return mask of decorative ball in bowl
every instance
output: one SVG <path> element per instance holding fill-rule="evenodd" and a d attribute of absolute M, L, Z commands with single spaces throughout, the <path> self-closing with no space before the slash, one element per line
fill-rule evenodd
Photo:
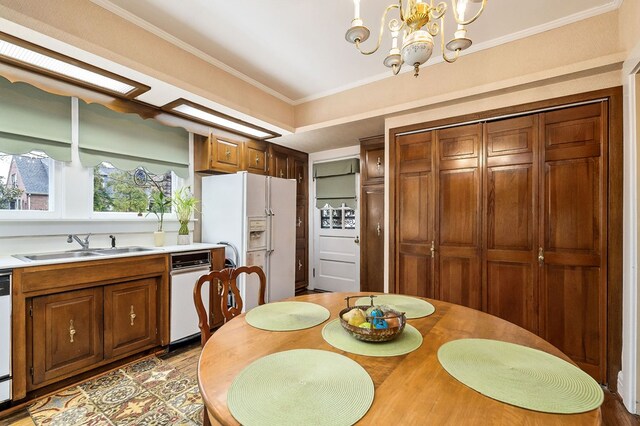
<path fill-rule="evenodd" d="M 373 299 L 377 296 L 371 295 L 371 304 L 368 306 L 350 306 L 349 299 L 358 298 L 362 296 L 350 296 L 345 299 L 347 303 L 347 307 L 340 312 L 340 322 L 342 326 L 350 335 L 359 340 L 369 342 L 384 342 L 392 340 L 401 334 L 406 324 L 406 317 L 404 312 L 400 312 L 388 306 L 380 305 L 381 306 L 374 305 Z"/>

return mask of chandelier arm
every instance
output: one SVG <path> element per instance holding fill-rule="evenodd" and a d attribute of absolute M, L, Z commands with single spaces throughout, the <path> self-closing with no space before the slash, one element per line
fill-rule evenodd
<path fill-rule="evenodd" d="M 461 21 L 459 18 L 457 11 L 457 0 L 452 0 L 453 8 L 453 12 L 454 18 L 457 24 L 460 25 L 468 25 L 476 21 L 482 13 L 483 12 L 486 5 L 487 0 L 482 0 L 482 2 L 480 8 L 476 14 L 471 18 L 466 20 Z"/>
<path fill-rule="evenodd" d="M 444 17 L 441 17 L 440 20 L 441 32 L 440 36 L 442 56 L 444 60 L 448 63 L 452 63 L 456 61 L 459 57 L 460 49 L 456 49 L 453 57 L 447 57 L 446 52 L 444 40 L 445 39 L 444 22 Z"/>
<path fill-rule="evenodd" d="M 440 19 L 444 16 L 447 11 L 448 5 L 444 2 L 439 2 L 435 7 L 431 7 L 430 10 L 431 19 L 436 20 Z"/>
<path fill-rule="evenodd" d="M 356 39 L 355 45 L 359 52 L 364 55 L 370 55 L 376 52 L 380 48 L 384 31 L 387 16 L 390 11 L 399 7 L 399 6 L 395 4 L 390 4 L 385 10 L 382 16 L 378 40 L 376 45 L 374 49 L 370 51 L 363 51 L 360 46 L 360 41 Z M 404 22 L 403 25 L 404 27 Z"/>

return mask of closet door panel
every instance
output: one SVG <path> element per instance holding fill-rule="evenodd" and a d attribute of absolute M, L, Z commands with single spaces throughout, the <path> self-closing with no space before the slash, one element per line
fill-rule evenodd
<path fill-rule="evenodd" d="M 436 285 L 440 299 L 477 309 L 482 309 L 481 238 L 481 208 L 482 176 L 480 166 L 481 162 L 480 155 L 482 148 L 482 125 L 475 124 L 436 131 L 438 167 L 437 198 L 438 202 L 436 224 L 437 233 L 436 238 L 437 253 L 436 258 L 437 269 L 436 274 L 437 280 Z"/>

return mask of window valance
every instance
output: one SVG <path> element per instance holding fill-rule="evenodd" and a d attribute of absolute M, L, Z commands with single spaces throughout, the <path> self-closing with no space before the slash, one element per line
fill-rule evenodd
<path fill-rule="evenodd" d="M 152 119 L 144 119 L 135 114 L 125 114 L 116 112 L 97 104 L 88 104 L 79 99 L 79 143 L 80 159 L 84 167 L 94 167 L 103 162 L 108 162 L 120 169 L 127 170 L 132 170 L 138 167 L 143 167 L 154 174 L 161 174 L 171 171 L 184 178 L 188 178 L 189 155 L 188 132 L 181 128 L 165 126 Z"/>
<path fill-rule="evenodd" d="M 359 171 L 359 159 L 349 159 L 344 160 L 314 164 L 313 173 L 316 184 L 316 207 L 321 209 L 326 205 L 336 208 L 341 207 L 343 204 L 355 210 L 357 203 L 356 175 Z"/>
<path fill-rule="evenodd" d="M 50 157 L 60 161 L 71 162 L 71 98 L 48 93 L 25 83 L 12 83 L 7 79 L 0 77 L 0 152 L 16 155 L 23 154 L 33 151 L 43 151 Z"/>

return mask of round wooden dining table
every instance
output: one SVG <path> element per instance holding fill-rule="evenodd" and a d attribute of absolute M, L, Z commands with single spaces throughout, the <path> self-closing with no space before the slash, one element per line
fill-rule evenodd
<path fill-rule="evenodd" d="M 437 351 L 446 342 L 463 338 L 485 338 L 515 343 L 544 351 L 571 362 L 569 358 L 549 343 L 525 329 L 491 315 L 465 307 L 435 300 L 425 299 L 435 306 L 436 312 L 427 317 L 406 320 L 423 335 L 423 343 L 418 349 L 406 355 L 391 357 L 375 357 L 356 355 L 336 349 L 322 338 L 322 327 L 335 318 L 346 305 L 344 298 L 358 293 L 322 293 L 295 297 L 287 300 L 304 301 L 322 305 L 330 311 L 332 317 L 324 323 L 308 329 L 285 332 L 272 332 L 254 328 L 246 322 L 244 314 L 228 322 L 213 334 L 202 350 L 198 367 L 198 380 L 202 396 L 212 424 L 239 425 L 227 408 L 227 392 L 238 373 L 254 361 L 272 353 L 296 349 L 318 349 L 339 353 L 356 361 L 369 373 L 375 385 L 375 397 L 369 412 L 357 423 L 364 425 L 420 425 L 424 424 L 481 425 L 580 425 L 601 424 L 600 408 L 582 414 L 563 415 L 537 412 L 509 405 L 487 397 L 460 383 L 443 369 L 437 358 Z M 364 297 L 371 293 L 359 293 Z"/>

